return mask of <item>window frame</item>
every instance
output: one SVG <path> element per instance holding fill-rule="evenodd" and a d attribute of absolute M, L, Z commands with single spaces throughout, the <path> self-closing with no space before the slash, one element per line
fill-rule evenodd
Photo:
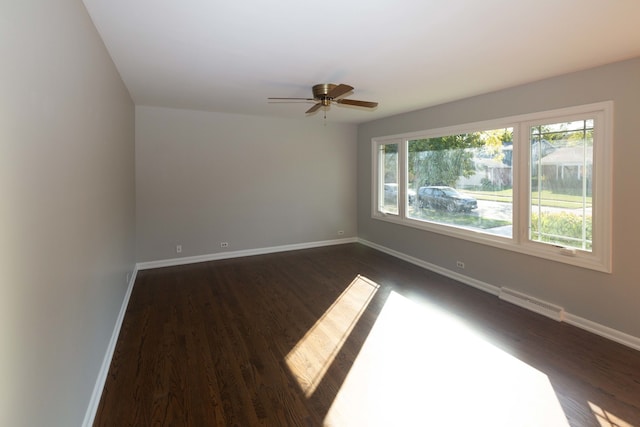
<path fill-rule="evenodd" d="M 390 222 L 427 231 L 576 266 L 608 273 L 612 272 L 611 248 L 612 244 L 613 128 L 613 100 L 514 116 L 497 119 L 431 129 L 427 130 L 372 138 L 372 193 L 371 215 L 373 219 Z M 509 127 L 513 128 L 513 176 L 512 237 L 501 236 L 444 224 L 415 219 L 408 217 L 407 175 L 408 165 L 408 141 L 420 138 L 432 138 Z M 530 126 L 566 121 L 574 119 L 582 120 L 594 118 L 593 168 L 592 187 L 592 231 L 593 243 L 591 251 L 575 250 L 529 240 L 530 209 L 526 207 L 530 200 L 530 151 L 529 144 Z M 398 144 L 398 214 L 378 210 L 379 186 L 379 147 L 386 144 Z"/>
<path fill-rule="evenodd" d="M 385 163 L 384 159 L 380 157 L 381 147 L 385 145 L 393 145 L 397 143 L 388 141 L 373 145 L 376 152 L 375 156 L 378 162 L 375 166 L 377 173 L 382 173 L 382 179 L 380 182 L 380 175 L 373 178 L 382 184 L 376 188 L 376 196 L 374 197 L 376 205 L 374 207 L 380 214 L 387 215 L 392 215 L 396 216 L 400 214 L 400 207 L 401 201 L 404 197 L 401 182 L 402 181 L 401 172 L 403 168 L 401 164 L 401 153 L 400 155 L 401 144 L 398 144 L 397 152 L 396 165 L 397 193 L 396 193 L 398 213 L 396 213 L 386 210 L 380 209 L 385 205 L 386 199 L 385 185 L 391 184 L 386 182 L 385 183 L 384 175 L 386 169 L 380 167 Z"/>

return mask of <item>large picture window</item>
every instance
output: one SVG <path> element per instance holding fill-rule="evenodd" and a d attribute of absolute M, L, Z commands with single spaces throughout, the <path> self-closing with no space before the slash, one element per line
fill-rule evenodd
<path fill-rule="evenodd" d="M 596 104 L 415 133 L 374 139 L 373 218 L 389 221 L 602 271 L 611 271 L 610 256 L 611 123 L 612 102 Z"/>
<path fill-rule="evenodd" d="M 415 194 L 414 203 L 409 203 L 407 217 L 411 219 L 442 224 L 494 234 L 512 236 L 512 171 L 511 160 L 513 133 L 513 128 L 491 130 L 449 135 L 438 137 L 411 139 L 407 141 L 408 161 L 407 167 L 408 191 Z"/>

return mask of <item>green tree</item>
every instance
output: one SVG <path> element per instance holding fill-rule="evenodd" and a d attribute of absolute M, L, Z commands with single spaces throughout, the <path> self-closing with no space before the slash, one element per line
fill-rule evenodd
<path fill-rule="evenodd" d="M 593 139 L 593 120 L 581 120 L 573 122 L 564 122 L 537 126 L 532 129 L 531 140 L 536 140 L 543 139 L 550 143 L 553 147 L 572 146 L 577 144 L 592 143 Z"/>
<path fill-rule="evenodd" d="M 397 183 L 398 181 L 397 177 L 398 165 L 398 144 L 385 144 L 380 147 L 382 153 L 384 161 L 384 183 Z"/>
<path fill-rule="evenodd" d="M 481 132 L 461 134 L 439 137 L 413 140 L 409 141 L 408 153 L 409 179 L 417 187 L 424 185 L 443 185 L 454 186 L 460 176 L 469 177 L 475 172 L 475 166 L 473 160 L 474 155 L 468 148 L 477 148 L 485 146 L 486 141 Z"/>

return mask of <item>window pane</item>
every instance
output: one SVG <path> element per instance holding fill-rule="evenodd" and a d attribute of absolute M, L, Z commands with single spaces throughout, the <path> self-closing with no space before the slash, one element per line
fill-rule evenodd
<path fill-rule="evenodd" d="M 452 135 L 434 138 L 410 140 L 408 144 L 408 192 L 410 204 L 407 211 L 407 216 L 413 219 L 443 224 L 503 236 L 512 237 L 512 210 L 513 205 L 512 186 L 512 128 L 507 128 L 478 132 Z"/>
<path fill-rule="evenodd" d="M 379 211 L 387 213 L 398 214 L 398 144 L 385 144 L 379 146 L 379 165 L 378 169 L 380 174 L 378 181 L 379 185 L 378 191 Z"/>
<path fill-rule="evenodd" d="M 592 182 L 593 160 L 593 119 L 541 125 L 531 128 L 530 137 L 531 163 L 531 176 L 530 239 L 535 241 L 592 251 Z"/>

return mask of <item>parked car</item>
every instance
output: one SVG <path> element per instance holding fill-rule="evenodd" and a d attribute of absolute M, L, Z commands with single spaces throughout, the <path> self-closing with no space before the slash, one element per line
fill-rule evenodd
<path fill-rule="evenodd" d="M 385 203 L 395 203 L 397 199 L 398 195 L 398 187 L 397 183 L 385 183 L 384 185 Z M 412 189 L 407 189 L 408 203 L 410 205 L 414 205 L 416 201 L 416 191 Z"/>
<path fill-rule="evenodd" d="M 407 189 L 408 203 L 410 206 L 414 206 L 416 202 L 416 198 L 417 194 L 415 190 L 413 189 Z"/>
<path fill-rule="evenodd" d="M 450 212 L 467 211 L 467 212 L 477 208 L 477 200 L 470 196 L 461 193 L 452 187 L 444 186 L 426 186 L 418 188 L 418 207 L 425 208 L 443 209 Z"/>
<path fill-rule="evenodd" d="M 387 203 L 396 204 L 397 200 L 398 190 L 397 184 L 395 183 L 385 183 L 384 186 L 384 197 L 385 203 Z"/>

